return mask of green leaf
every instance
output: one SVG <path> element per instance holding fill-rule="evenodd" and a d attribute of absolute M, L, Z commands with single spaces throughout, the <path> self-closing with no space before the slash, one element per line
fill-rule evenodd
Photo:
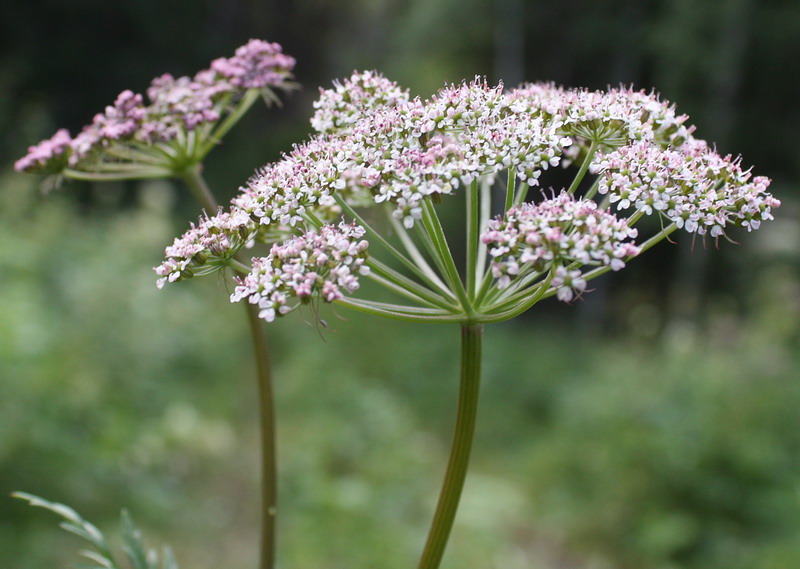
<path fill-rule="evenodd" d="M 134 569 L 157 569 L 148 562 L 147 555 L 141 537 L 141 532 L 134 526 L 133 521 L 128 511 L 123 509 L 121 513 L 122 537 L 125 543 L 124 550 Z"/>
<path fill-rule="evenodd" d="M 170 547 L 165 547 L 163 551 L 163 556 L 162 569 L 179 569 L 177 562 L 172 551 Z"/>
<path fill-rule="evenodd" d="M 17 492 L 11 495 L 26 501 L 32 506 L 39 507 L 52 511 L 66 520 L 59 524 L 61 528 L 82 538 L 90 543 L 95 550 L 80 550 L 80 555 L 93 563 L 76 565 L 77 569 L 120 569 L 107 545 L 104 535 L 97 527 L 85 520 L 73 509 L 63 504 L 48 501 L 33 495 L 21 492 Z M 142 540 L 141 533 L 135 526 L 131 517 L 125 509 L 121 513 L 122 537 L 124 542 L 123 550 L 130 561 L 132 569 L 159 569 L 159 559 L 156 550 L 146 550 Z M 180 569 L 170 548 L 165 547 L 163 553 L 162 569 Z"/>
<path fill-rule="evenodd" d="M 93 545 L 97 552 L 86 551 L 81 553 L 86 557 L 97 563 L 99 567 L 110 569 L 120 569 L 108 547 L 102 533 L 96 526 L 85 520 L 73 509 L 63 504 L 48 501 L 37 496 L 22 492 L 15 492 L 12 496 L 27 501 L 31 506 L 44 508 L 68 520 L 59 524 L 61 528 L 84 539 Z"/>

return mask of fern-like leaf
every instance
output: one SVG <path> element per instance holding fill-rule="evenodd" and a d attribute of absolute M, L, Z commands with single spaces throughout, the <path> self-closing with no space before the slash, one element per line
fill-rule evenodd
<path fill-rule="evenodd" d="M 12 496 L 25 500 L 32 506 L 44 508 L 64 518 L 59 526 L 89 542 L 94 549 L 80 551 L 81 556 L 93 564 L 80 564 L 78 569 L 122 569 L 115 559 L 101 531 L 95 526 L 81 517 L 75 510 L 63 504 L 48 501 L 37 496 L 22 492 L 16 492 Z M 121 516 L 123 550 L 130 563 L 131 569 L 179 569 L 173 553 L 168 547 L 164 548 L 160 566 L 158 553 L 154 550 L 146 550 L 139 529 L 135 526 L 131 517 L 127 511 L 123 509 Z"/>

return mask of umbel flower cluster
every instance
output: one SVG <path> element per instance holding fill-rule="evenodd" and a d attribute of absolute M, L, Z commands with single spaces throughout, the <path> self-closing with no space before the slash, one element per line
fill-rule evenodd
<path fill-rule="evenodd" d="M 258 304 L 262 318 L 270 321 L 311 300 L 335 301 L 363 311 L 401 319 L 482 323 L 508 319 L 550 295 L 567 302 L 585 292 L 588 280 L 610 270 L 619 271 L 628 261 L 677 229 L 717 239 L 735 226 L 756 230 L 781 203 L 767 192 L 769 179 L 751 175 L 738 158 L 723 156 L 694 135 L 694 127 L 668 103 L 653 93 L 624 88 L 596 92 L 534 83 L 508 90 L 480 79 L 446 87 L 427 100 L 417 98 L 376 72 L 362 72 L 321 91 L 311 123 L 317 134 L 253 176 L 225 212 L 203 218 L 167 250 L 165 263 L 156 268 L 160 285 L 228 265 L 240 273 L 232 300 Z M 465 258 L 455 259 L 437 211 L 456 194 L 464 194 L 466 225 Z M 406 306 L 356 298 L 359 276 L 365 275 L 409 300 Z M 541 184 L 545 170 L 574 163 L 578 170 L 570 188 L 528 190 Z M 267 255 L 244 261 L 241 247 L 256 240 L 273 245 Z M 657 216 L 652 235 L 642 236 L 634 225 L 644 216 Z"/>
<path fill-rule="evenodd" d="M 110 179 L 152 177 L 166 177 L 178 173 L 182 168 L 198 163 L 254 100 L 261 96 L 269 101 L 276 100 L 272 89 L 290 89 L 291 72 L 295 64 L 294 58 L 283 53 L 280 45 L 260 40 L 252 40 L 236 50 L 234 57 L 215 59 L 208 68 L 191 77 L 175 78 L 168 73 L 153 79 L 147 91 L 148 105 L 141 94 L 125 90 L 73 138 L 66 129 L 60 129 L 50 138 L 30 147 L 27 155 L 17 161 L 14 168 L 18 171 L 60 174 L 75 178 Z"/>

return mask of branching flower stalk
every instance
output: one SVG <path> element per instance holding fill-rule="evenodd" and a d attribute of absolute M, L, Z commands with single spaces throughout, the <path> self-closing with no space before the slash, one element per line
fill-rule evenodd
<path fill-rule="evenodd" d="M 550 296 L 569 303 L 587 292 L 588 281 L 610 271 L 620 271 L 629 261 L 680 229 L 716 242 L 735 226 L 755 231 L 781 203 L 767 192 L 770 181 L 743 168 L 740 159 L 721 155 L 694 134 L 687 117 L 653 93 L 625 88 L 594 92 L 533 83 L 509 90 L 479 80 L 445 87 L 428 100 L 409 97 L 408 92 L 376 72 L 362 72 L 321 91 L 311 123 L 317 133 L 276 162 L 260 168 L 226 210 L 202 218 L 168 248 L 164 262 L 157 269 L 159 287 L 230 267 L 235 286 L 231 301 L 243 301 L 256 308 L 261 319 L 271 322 L 307 304 L 317 310 L 320 303 L 336 303 L 362 312 L 403 321 L 458 324 L 462 330 L 461 385 L 453 445 L 445 479 L 419 568 L 438 568 L 449 537 L 467 471 L 479 393 L 482 331 L 485 325 L 514 318 Z M 566 189 L 540 189 L 547 169 L 577 164 L 576 178 Z M 454 195 L 463 194 L 465 231 L 443 225 L 438 210 L 459 204 Z M 371 279 L 401 298 L 395 303 L 359 296 L 361 278 Z M 272 244 L 269 254 L 242 261 L 244 247 L 257 240 Z M 453 254 L 455 239 L 464 239 L 463 256 Z M 647 217 L 658 218 L 655 224 L 641 223 Z M 367 208 L 379 210 L 376 215 L 363 215 Z"/>
<path fill-rule="evenodd" d="M 60 130 L 51 138 L 29 148 L 29 153 L 14 164 L 18 171 L 48 174 L 51 178 L 50 185 L 57 185 L 64 179 L 103 181 L 167 178 L 179 179 L 187 186 L 207 216 L 220 210 L 216 197 L 202 177 L 203 161 L 229 131 L 260 98 L 268 104 L 280 103 L 276 90 L 289 91 L 296 87 L 291 81 L 295 60 L 282 52 L 281 45 L 253 39 L 236 50 L 234 57 L 215 59 L 208 68 L 191 77 L 174 78 L 168 74 L 155 78 L 147 91 L 148 105 L 142 95 L 126 90 L 73 139 L 65 129 Z M 262 466 L 261 470 L 262 515 L 260 569 L 272 569 L 275 557 L 275 520 L 277 504 L 275 430 L 274 408 L 268 344 L 256 307 L 248 304 L 245 308 L 255 356 L 259 395 Z M 222 234 L 218 234 L 219 247 L 225 248 L 235 245 Z M 246 266 L 232 255 L 225 263 Z M 217 245 L 207 242 L 205 246 L 216 249 Z"/>

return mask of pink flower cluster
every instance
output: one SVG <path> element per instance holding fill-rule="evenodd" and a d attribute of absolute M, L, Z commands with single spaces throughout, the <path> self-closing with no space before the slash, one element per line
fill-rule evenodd
<path fill-rule="evenodd" d="M 730 224 L 746 227 L 748 231 L 757 229 L 763 221 L 773 219 L 771 209 L 780 206 L 780 201 L 768 193 L 769 179 L 759 176 L 751 177 L 751 171 L 742 169 L 740 159 L 729 156 L 722 157 L 701 141 L 693 140 L 676 150 L 666 149 L 640 142 L 619 148 L 612 152 L 599 155 L 591 168 L 601 174 L 598 191 L 609 196 L 609 200 L 619 211 L 633 209 L 648 215 L 656 213 L 688 232 L 717 237 L 724 235 L 726 227 Z"/>
<path fill-rule="evenodd" d="M 586 287 L 579 270 L 568 270 L 564 268 L 574 263 L 578 265 L 608 266 L 617 271 L 625 266 L 625 260 L 639 253 L 639 248 L 631 242 L 637 235 L 637 230 L 628 226 L 627 222 L 597 208 L 596 204 L 590 200 L 576 199 L 566 191 L 536 204 L 524 203 L 509 210 L 504 216 L 489 221 L 487 229 L 481 236 L 482 242 L 489 247 L 489 255 L 493 258 L 492 273 L 500 289 L 507 288 L 518 275 L 544 271 L 551 262 L 559 267 L 552 282 L 559 299 L 567 301 L 572 299 L 574 290 L 579 293 Z"/>
<path fill-rule="evenodd" d="M 207 274 L 226 267 L 227 262 L 239 249 L 248 244 L 255 225 L 246 213 L 239 211 L 230 213 L 219 211 L 214 217 L 206 215 L 200 219 L 197 225 L 191 224 L 190 229 L 165 250 L 165 261 L 154 269 L 158 276 L 157 287 L 161 288 L 168 282 L 173 282 L 199 274 Z"/>
<path fill-rule="evenodd" d="M 96 114 L 91 124 L 85 127 L 71 142 L 67 150 L 71 150 L 68 159 L 68 164 L 72 167 L 88 156 L 97 149 L 108 146 L 112 141 L 130 138 L 134 136 L 140 128 L 147 114 L 143 103 L 142 96 L 127 89 L 118 96 L 113 106 L 108 106 L 103 113 Z M 17 162 L 17 170 L 22 170 Z"/>
<path fill-rule="evenodd" d="M 201 72 L 193 79 L 186 77 L 175 78 L 168 73 L 154 79 L 146 92 L 151 103 L 147 110 L 146 120 L 142 121 L 136 134 L 136 139 L 146 143 L 172 140 L 182 132 L 192 131 L 202 124 L 217 122 L 220 117 L 220 111 L 217 106 L 221 93 L 231 92 L 231 86 L 225 82 L 216 82 Z"/>
<path fill-rule="evenodd" d="M 231 297 L 232 303 L 247 298 L 250 303 L 257 304 L 260 310 L 259 317 L 269 322 L 297 307 L 289 304 L 290 298 L 295 297 L 306 303 L 316 296 L 329 303 L 343 298 L 343 291 L 350 294 L 359 288 L 358 275 L 368 274 L 369 269 L 365 264 L 368 242 L 362 239 L 365 231 L 362 227 L 342 222 L 338 226 L 328 225 L 273 245 L 269 256 L 253 258 L 253 270 L 245 277 L 237 279 L 238 285 Z"/>
<path fill-rule="evenodd" d="M 282 53 L 280 45 L 252 39 L 248 44 L 237 49 L 235 57 L 214 60 L 210 69 L 201 71 L 193 78 L 187 77 L 173 78 L 169 73 L 155 78 L 147 92 L 151 104 L 145 105 L 142 96 L 129 90 L 123 91 L 117 98 L 114 104 L 95 116 L 91 124 L 86 126 L 73 140 L 63 128 L 52 138 L 29 148 L 28 154 L 16 162 L 15 170 L 29 172 L 56 172 L 67 166 L 80 168 L 83 161 L 92 158 L 114 142 L 127 142 L 147 145 L 157 142 L 168 142 L 183 133 L 192 131 L 203 125 L 216 123 L 222 116 L 227 95 L 236 95 L 248 89 L 286 86 L 295 62 L 293 58 Z"/>
<path fill-rule="evenodd" d="M 216 59 L 211 65 L 211 70 L 227 80 L 232 86 L 243 89 L 260 89 L 266 87 L 281 87 L 291 76 L 291 72 L 296 62 L 294 58 L 283 53 L 280 44 L 254 39 L 245 45 L 238 48 L 233 57 Z"/>
<path fill-rule="evenodd" d="M 56 172 L 62 170 L 67 164 L 67 156 L 72 140 L 67 129 L 60 129 L 50 138 L 28 148 L 28 153 L 16 162 L 15 167 L 16 171 L 35 171 Z"/>

